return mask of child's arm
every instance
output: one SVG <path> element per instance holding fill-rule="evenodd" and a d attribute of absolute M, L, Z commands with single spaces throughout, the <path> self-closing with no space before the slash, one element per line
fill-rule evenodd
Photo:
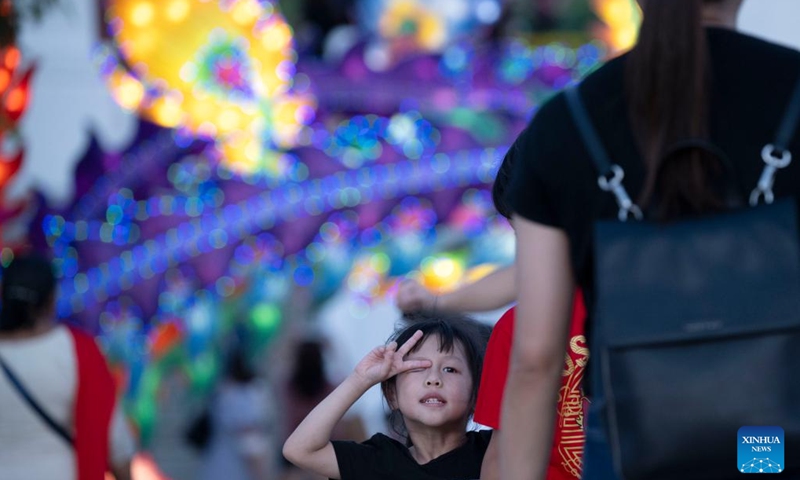
<path fill-rule="evenodd" d="M 338 464 L 330 438 L 334 428 L 347 411 L 372 385 L 353 373 L 316 407 L 309 414 L 286 441 L 283 447 L 283 455 L 292 463 L 305 470 L 309 470 L 330 479 L 340 479 L 340 474 Z"/>
<path fill-rule="evenodd" d="M 341 479 L 338 463 L 330 437 L 335 426 L 348 410 L 369 388 L 399 373 L 418 368 L 426 368 L 430 366 L 430 361 L 404 361 L 404 357 L 422 336 L 422 331 L 417 331 L 399 350 L 395 342 L 373 349 L 356 367 L 353 373 L 316 407 L 311 412 L 288 438 L 283 447 L 283 455 L 291 462 L 301 468 L 332 479 Z"/>

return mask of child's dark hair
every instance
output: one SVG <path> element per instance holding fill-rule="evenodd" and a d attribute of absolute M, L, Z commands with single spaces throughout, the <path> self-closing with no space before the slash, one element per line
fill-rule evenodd
<path fill-rule="evenodd" d="M 482 371 L 482 367 L 486 349 L 492 328 L 463 315 L 446 313 L 421 312 L 404 317 L 404 327 L 398 330 L 389 338 L 388 342 L 395 341 L 399 347 L 409 340 L 417 330 L 422 331 L 423 336 L 409 353 L 413 353 L 432 335 L 437 335 L 439 340 L 439 352 L 451 352 L 460 344 L 466 356 L 466 360 L 473 380 L 470 401 L 470 415 L 474 410 Z M 402 416 L 398 410 L 392 409 L 389 417 L 390 427 L 410 444 Z M 381 382 L 381 389 L 384 396 L 387 400 L 395 396 L 396 376 Z"/>
<path fill-rule="evenodd" d="M 496 211 L 506 219 L 510 219 L 513 213 L 505 198 L 506 190 L 510 182 L 514 161 L 514 157 L 516 154 L 517 146 L 516 141 L 507 152 L 497 173 L 492 189 L 492 198 Z"/>
<path fill-rule="evenodd" d="M 43 309 L 51 304 L 54 300 L 56 281 L 52 265 L 47 259 L 34 255 L 26 255 L 15 258 L 2 272 L 2 308 L 0 312 L 0 331 L 6 332 L 34 328 L 37 315 L 41 314 Z"/>

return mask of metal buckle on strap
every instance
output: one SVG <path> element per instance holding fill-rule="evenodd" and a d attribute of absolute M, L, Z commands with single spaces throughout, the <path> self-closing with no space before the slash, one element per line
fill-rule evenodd
<path fill-rule="evenodd" d="M 630 198 L 622 183 L 625 175 L 623 169 L 618 165 L 615 164 L 610 167 L 610 171 L 613 176 L 602 175 L 598 177 L 598 185 L 603 191 L 610 192 L 614 195 L 618 206 L 619 206 L 618 217 L 620 221 L 625 222 L 632 216 L 635 220 L 639 221 L 643 219 L 643 215 L 641 210 Z"/>
<path fill-rule="evenodd" d="M 774 200 L 774 194 L 772 188 L 777 170 L 787 167 L 792 161 L 792 153 L 787 149 L 779 150 L 772 144 L 768 144 L 762 150 L 762 158 L 765 164 L 763 171 L 756 187 L 751 193 L 750 200 L 751 206 L 757 206 L 762 197 L 766 204 L 771 204 Z"/>

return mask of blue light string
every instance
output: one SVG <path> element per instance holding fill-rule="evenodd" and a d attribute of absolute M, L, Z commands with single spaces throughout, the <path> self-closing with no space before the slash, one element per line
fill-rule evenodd
<path fill-rule="evenodd" d="M 141 279 L 147 279 L 175 265 L 204 253 L 223 248 L 259 231 L 269 229 L 286 220 L 311 216 L 303 207 L 309 199 L 324 202 L 321 213 L 350 208 L 372 201 L 376 197 L 390 199 L 413 192 L 421 194 L 449 187 L 463 187 L 491 182 L 495 174 L 501 149 L 460 151 L 452 157 L 447 177 L 441 179 L 435 168 L 441 160 L 441 154 L 423 160 L 397 165 L 378 165 L 336 174 L 303 184 L 288 184 L 278 189 L 261 193 L 239 203 L 226 206 L 222 214 L 207 214 L 183 223 L 165 233 L 159 235 L 86 272 L 89 283 L 89 289 L 82 293 L 76 291 L 74 281 L 62 281 L 64 308 L 68 305 L 77 310 L 86 303 L 93 301 L 101 302 L 130 288 Z M 343 200 L 337 197 L 347 190 L 360 197 Z"/>

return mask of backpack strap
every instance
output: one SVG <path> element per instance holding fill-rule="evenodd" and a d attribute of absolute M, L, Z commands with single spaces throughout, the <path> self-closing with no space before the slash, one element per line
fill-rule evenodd
<path fill-rule="evenodd" d="M 39 404 L 32 396 L 18 378 L 11 370 L 4 361 L 0 357 L 0 366 L 11 383 L 26 402 L 45 423 L 48 427 L 69 445 L 74 447 L 74 440 L 64 427 L 57 423 Z"/>
<path fill-rule="evenodd" d="M 624 171 L 619 165 L 611 163 L 610 159 L 590 118 L 583 102 L 580 97 L 578 86 L 567 88 L 565 92 L 567 103 L 573 119 L 599 175 L 598 184 L 603 191 L 611 192 L 615 197 L 619 209 L 618 216 L 619 220 L 625 222 L 631 215 L 637 220 L 642 220 L 643 215 L 641 210 L 631 199 L 622 183 L 624 176 Z"/>
<path fill-rule="evenodd" d="M 619 207 L 618 218 L 625 222 L 632 214 L 637 221 L 642 219 L 641 209 L 632 202 L 623 185 L 624 171 L 617 164 L 612 164 L 589 117 L 579 93 L 578 84 L 565 90 L 567 103 L 575 123 L 597 171 L 599 172 L 598 183 L 601 189 L 613 193 Z M 792 154 L 788 148 L 800 122 L 800 78 L 799 78 L 776 134 L 775 140 L 762 148 L 762 158 L 765 164 L 756 188 L 750 193 L 750 206 L 757 206 L 761 199 L 768 205 L 774 202 L 774 194 L 772 189 L 777 171 L 788 166 L 792 160 Z"/>
<path fill-rule="evenodd" d="M 800 121 L 800 78 L 799 78 L 778 130 L 774 142 L 766 145 L 762 150 L 762 158 L 765 164 L 760 178 L 756 187 L 752 192 L 750 198 L 750 205 L 757 206 L 762 197 L 765 204 L 771 204 L 774 200 L 774 194 L 772 190 L 775 176 L 778 170 L 786 167 L 792 162 L 792 155 L 788 148 Z"/>

